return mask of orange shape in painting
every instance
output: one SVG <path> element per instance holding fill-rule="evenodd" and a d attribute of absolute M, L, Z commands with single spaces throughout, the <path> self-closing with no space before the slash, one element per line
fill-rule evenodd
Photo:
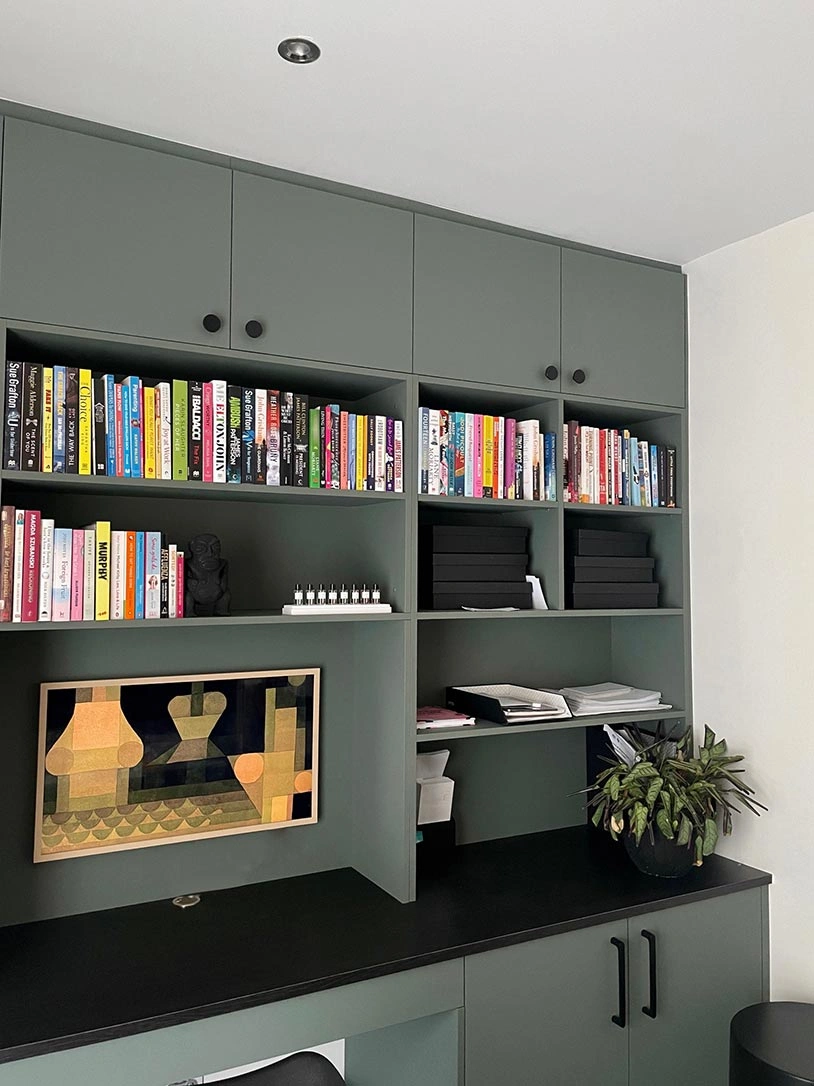
<path fill-rule="evenodd" d="M 236 776 L 242 785 L 254 783 L 260 779 L 265 769 L 264 758 L 262 754 L 258 753 L 248 753 L 239 756 L 235 761 L 233 767 Z"/>
<path fill-rule="evenodd" d="M 296 792 L 301 793 L 306 793 L 312 791 L 312 775 L 311 771 L 301 771 L 294 777 L 294 787 Z"/>

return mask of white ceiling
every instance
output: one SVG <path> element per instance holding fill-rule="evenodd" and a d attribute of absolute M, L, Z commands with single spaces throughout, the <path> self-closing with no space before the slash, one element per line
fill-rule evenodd
<path fill-rule="evenodd" d="M 571 239 L 680 263 L 814 209 L 814 3 L 810 0 L 449 0 L 23 0 L 3 0 L 0 4 L 0 97 L 418 200 Z M 312 37 L 324 50 L 317 65 L 287 65 L 276 54 L 278 40 L 297 33 Z"/>

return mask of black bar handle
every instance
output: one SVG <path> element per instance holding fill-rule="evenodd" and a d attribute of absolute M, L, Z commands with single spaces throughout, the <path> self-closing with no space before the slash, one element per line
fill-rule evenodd
<path fill-rule="evenodd" d="M 655 934 L 647 930 L 641 930 L 641 936 L 648 942 L 649 966 L 649 1004 L 642 1007 L 642 1013 L 654 1020 L 657 1016 L 657 957 L 656 938 Z"/>
<path fill-rule="evenodd" d="M 609 942 L 617 948 L 618 962 L 618 1014 L 611 1015 L 611 1021 L 622 1029 L 626 1028 L 627 1023 L 626 1008 L 627 1003 L 626 980 L 626 950 L 625 943 L 620 939 L 613 937 Z"/>

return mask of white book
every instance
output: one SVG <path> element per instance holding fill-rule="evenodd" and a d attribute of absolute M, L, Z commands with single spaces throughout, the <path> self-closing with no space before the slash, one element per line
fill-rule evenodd
<path fill-rule="evenodd" d="M 418 470 L 419 492 L 423 494 L 428 493 L 428 471 L 429 449 L 429 409 L 419 406 L 418 413 Z"/>
<path fill-rule="evenodd" d="M 149 531 L 145 533 L 145 619 L 160 619 L 160 574 L 161 552 L 161 532 Z"/>
<path fill-rule="evenodd" d="M 649 446 L 647 441 L 640 441 L 639 443 L 641 468 L 644 475 L 644 500 L 643 504 L 648 507 L 652 507 L 652 490 L 650 466 Z"/>
<path fill-rule="evenodd" d="M 157 464 L 157 475 L 162 479 L 172 479 L 172 415 L 171 390 L 168 382 L 160 382 L 156 387 Z M 160 465 L 160 474 L 158 470 Z"/>
<path fill-rule="evenodd" d="M 474 414 L 467 412 L 465 416 L 464 443 L 465 454 L 464 493 L 465 497 L 472 497 L 474 492 Z"/>
<path fill-rule="evenodd" d="M 494 454 L 496 458 L 497 470 L 496 491 L 493 497 L 500 498 L 504 498 L 505 480 L 505 417 L 497 417 L 497 440 Z"/>
<path fill-rule="evenodd" d="M 84 567 L 83 590 L 83 620 L 88 621 L 95 620 L 96 554 L 96 533 L 94 528 L 84 528 Z"/>
<path fill-rule="evenodd" d="M 375 444 L 374 467 L 374 490 L 382 492 L 386 490 L 386 416 L 375 415 Z M 334 484 L 338 487 L 339 481 Z"/>
<path fill-rule="evenodd" d="M 531 420 L 532 424 L 533 450 L 533 496 L 535 500 L 544 499 L 545 495 L 544 490 L 544 459 L 539 420 Z"/>
<path fill-rule="evenodd" d="M 12 614 L 12 622 L 22 622 L 22 616 L 24 547 L 25 510 L 18 509 L 15 514 L 14 556 L 13 569 Z"/>
<path fill-rule="evenodd" d="M 110 620 L 123 620 L 125 616 L 126 572 L 126 531 L 111 531 L 111 558 L 110 565 L 111 577 L 110 600 Z"/>
<path fill-rule="evenodd" d="M 403 493 L 403 422 L 400 420 L 394 420 L 394 492 L 399 493 Z"/>
<path fill-rule="evenodd" d="M 41 525 L 40 566 L 39 605 L 38 621 L 51 621 L 52 605 L 53 564 L 54 528 L 54 519 L 42 519 Z"/>
<path fill-rule="evenodd" d="M 169 544 L 168 549 L 169 554 L 168 571 L 168 594 L 169 618 L 173 619 L 177 617 L 177 544 Z"/>
<path fill-rule="evenodd" d="M 54 534 L 52 592 L 52 621 L 68 621 L 70 617 L 70 597 L 72 568 L 73 534 L 70 529 L 55 529 Z"/>
<path fill-rule="evenodd" d="M 213 411 L 213 483 L 226 483 L 227 443 L 227 382 L 215 379 L 212 383 Z"/>
<path fill-rule="evenodd" d="M 429 414 L 428 476 L 428 494 L 437 496 L 440 492 L 440 412 L 435 409 L 430 409 Z"/>
<path fill-rule="evenodd" d="M 517 421 L 517 432 L 523 436 L 523 493 L 517 496 L 524 500 L 533 500 L 534 476 L 533 472 L 534 462 L 535 439 L 534 420 Z M 539 445 L 539 422 L 537 426 L 538 441 Z"/>

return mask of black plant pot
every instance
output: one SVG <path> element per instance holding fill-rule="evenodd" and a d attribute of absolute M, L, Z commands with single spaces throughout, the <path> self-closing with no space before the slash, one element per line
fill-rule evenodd
<path fill-rule="evenodd" d="M 642 836 L 638 846 L 632 833 L 625 833 L 623 839 L 628 855 L 639 870 L 648 875 L 667 878 L 675 878 L 686 876 L 692 868 L 694 859 L 694 850 L 689 846 L 678 846 L 674 840 L 667 839 L 656 829 L 648 827 Z"/>

